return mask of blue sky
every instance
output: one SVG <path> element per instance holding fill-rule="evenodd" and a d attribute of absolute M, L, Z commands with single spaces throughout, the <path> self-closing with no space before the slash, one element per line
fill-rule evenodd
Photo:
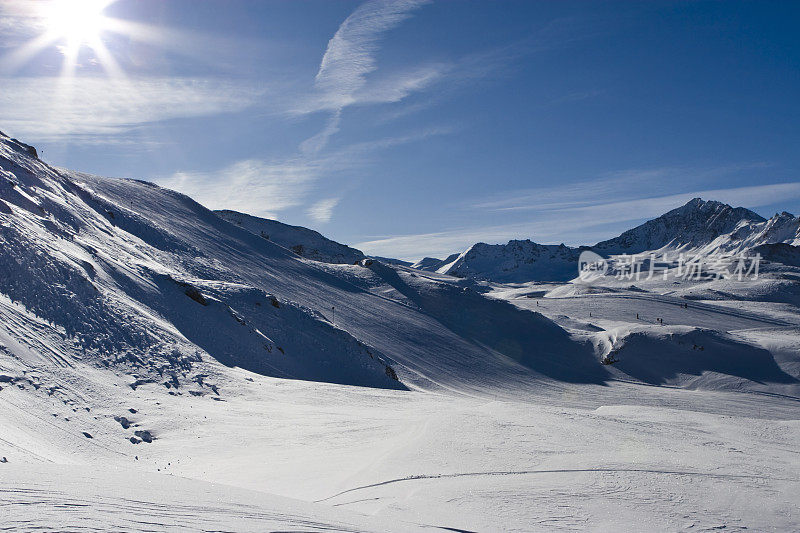
<path fill-rule="evenodd" d="M 229 208 L 311 227 L 372 254 L 411 258 L 461 251 L 476 241 L 500 242 L 523 237 L 544 243 L 591 244 L 699 196 L 752 208 L 766 217 L 781 210 L 800 212 L 800 31 L 800 4 L 792 2 L 631 2 L 439 1 L 350 2 L 346 1 L 118 0 L 109 4 L 88 35 L 66 29 L 52 13 L 66 0 L 0 0 L 0 130 L 38 146 L 49 163 L 103 175 L 147 179 L 187 193 L 210 208 Z"/>

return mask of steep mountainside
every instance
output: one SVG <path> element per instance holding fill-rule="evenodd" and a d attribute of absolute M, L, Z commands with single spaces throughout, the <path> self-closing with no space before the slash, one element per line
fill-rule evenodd
<path fill-rule="evenodd" d="M 255 234 L 292 251 L 298 255 L 313 260 L 329 263 L 353 264 L 365 257 L 361 251 L 339 243 L 325 237 L 316 231 L 304 227 L 285 224 L 275 220 L 265 219 L 230 210 L 220 210 L 214 212 L 222 219 L 237 225 Z"/>
<path fill-rule="evenodd" d="M 74 359 L 117 366 L 145 381 L 159 380 L 171 387 L 197 379 L 199 363 L 209 358 L 228 366 L 242 367 L 263 374 L 373 386 L 402 388 L 384 357 L 343 330 L 335 328 L 316 310 L 264 290 L 272 284 L 248 282 L 235 271 L 246 263 L 238 258 L 246 255 L 280 270 L 281 265 L 301 265 L 290 252 L 226 223 L 185 196 L 139 181 L 110 180 L 53 169 L 0 138 L 0 295 L 65 335 L 61 348 L 41 351 L 44 356 L 68 365 Z M 10 327 L 9 335 L 21 335 Z"/>

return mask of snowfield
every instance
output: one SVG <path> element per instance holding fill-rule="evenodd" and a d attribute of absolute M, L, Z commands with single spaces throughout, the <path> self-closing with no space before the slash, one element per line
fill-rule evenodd
<path fill-rule="evenodd" d="M 285 244 L 319 252 L 316 256 L 293 251 L 259 234 L 265 223 L 251 216 L 231 223 L 185 196 L 142 181 L 110 179 L 49 167 L 18 141 L 0 137 L 0 530 L 224 531 L 800 531 L 800 305 L 797 267 L 777 259 L 794 253 L 791 248 L 772 258 L 758 280 L 620 281 L 610 276 L 591 285 L 556 280 L 507 283 L 447 275 L 434 260 L 411 266 L 335 255 L 357 253 L 317 234 L 271 225 L 289 233 Z M 686 243 L 660 231 L 647 233 L 650 247 L 733 247 L 730 235 L 747 225 L 746 249 L 771 243 L 750 238 L 758 232 L 793 248 L 792 216 L 770 223 L 745 212 L 704 204 L 725 237 L 681 226 Z M 557 272 L 572 252 L 556 247 L 554 265 L 540 264 L 530 271 Z"/>

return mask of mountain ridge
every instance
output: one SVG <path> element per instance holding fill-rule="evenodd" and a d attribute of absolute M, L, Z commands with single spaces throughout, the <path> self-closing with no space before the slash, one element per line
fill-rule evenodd
<path fill-rule="evenodd" d="M 685 204 L 622 233 L 618 236 L 589 246 L 544 245 L 528 240 L 511 240 L 506 244 L 476 243 L 460 255 L 457 260 L 447 265 L 439 264 L 438 273 L 496 282 L 567 281 L 577 276 L 577 264 L 581 251 L 590 250 L 602 255 L 636 254 L 664 249 L 695 252 L 704 255 L 720 252 L 731 254 L 744 253 L 759 246 L 775 244 L 800 245 L 800 218 L 785 211 L 767 219 L 746 208 L 732 206 L 713 200 L 705 201 L 700 198 L 694 198 Z M 793 257 L 792 253 L 784 250 L 781 257 Z"/>
<path fill-rule="evenodd" d="M 340 243 L 326 237 L 314 230 L 301 226 L 290 225 L 276 220 L 267 219 L 231 210 L 217 210 L 213 212 L 222 219 L 239 226 L 259 236 L 290 250 L 300 256 L 317 261 L 338 264 L 352 264 L 359 261 L 365 257 L 362 251 Z"/>

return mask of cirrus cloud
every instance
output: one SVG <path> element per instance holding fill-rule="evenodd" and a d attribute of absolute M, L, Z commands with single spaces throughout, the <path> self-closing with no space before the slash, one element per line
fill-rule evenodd
<path fill-rule="evenodd" d="M 103 142 L 109 137 L 127 132 L 140 125 L 178 118 L 189 118 L 241 111 L 255 104 L 265 93 L 264 89 L 225 80 L 206 78 L 131 78 L 120 80 L 96 77 L 59 78 L 55 77 L 0 78 L 3 88 L 0 92 L 0 111 L 5 129 L 17 135 L 44 141 L 74 139 L 77 135 L 85 141 Z"/>

